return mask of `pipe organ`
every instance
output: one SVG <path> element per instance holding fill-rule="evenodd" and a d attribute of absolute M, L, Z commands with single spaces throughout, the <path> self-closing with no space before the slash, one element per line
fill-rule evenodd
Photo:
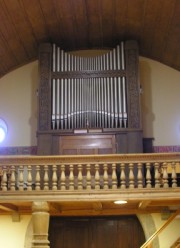
<path fill-rule="evenodd" d="M 53 66 L 53 73 L 57 73 L 58 78 L 53 78 L 51 83 L 52 99 L 52 104 L 51 126 L 53 130 L 60 130 L 64 129 L 66 130 L 80 128 L 127 128 L 127 105 L 125 69 L 124 48 L 124 43 L 122 42 L 120 46 L 105 54 L 98 57 L 79 57 L 66 53 L 58 47 L 53 44 L 53 52 L 52 56 Z M 121 71 L 121 73 L 116 73 Z"/>
<path fill-rule="evenodd" d="M 56 45 L 46 44 L 41 45 L 39 51 L 39 72 L 40 76 L 39 91 L 39 113 L 37 137 L 38 137 L 38 148 L 39 154 L 59 154 L 61 149 L 53 148 L 62 145 L 62 141 L 66 136 L 74 138 L 78 132 L 79 136 L 86 135 L 86 141 L 90 135 L 98 135 L 98 138 L 109 135 L 114 143 L 113 148 L 111 152 L 129 152 L 127 149 L 129 140 L 135 141 L 134 149 L 129 145 L 131 152 L 137 152 L 137 143 L 138 145 L 138 151 L 142 151 L 141 140 L 142 142 L 141 129 L 139 94 L 138 67 L 138 47 L 136 41 L 126 41 L 121 43 L 115 48 L 101 55 L 92 57 L 85 57 L 79 56 L 66 52 Z"/>

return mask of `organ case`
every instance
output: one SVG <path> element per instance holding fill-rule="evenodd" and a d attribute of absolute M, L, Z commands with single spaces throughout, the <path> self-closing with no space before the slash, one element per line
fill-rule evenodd
<path fill-rule="evenodd" d="M 102 55 L 93 57 L 86 57 L 78 56 L 65 52 L 59 47 L 54 44 L 41 44 L 39 51 L 39 73 L 40 77 L 39 88 L 39 112 L 37 136 L 38 142 L 38 154 L 50 155 L 51 154 L 81 154 L 83 149 L 85 154 L 92 153 L 129 153 L 142 152 L 142 135 L 140 109 L 139 84 L 138 73 L 138 47 L 136 41 L 126 41 L 121 43 L 114 49 Z M 100 145 L 108 143 L 108 147 L 101 149 Z M 63 145 L 63 141 L 66 142 L 66 151 L 62 149 Z M 73 148 L 73 141 L 77 139 Z M 69 140 L 69 150 L 67 146 Z"/>

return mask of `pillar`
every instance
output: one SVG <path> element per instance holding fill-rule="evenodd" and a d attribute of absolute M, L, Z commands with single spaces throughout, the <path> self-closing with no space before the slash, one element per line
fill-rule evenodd
<path fill-rule="evenodd" d="M 50 248 L 49 243 L 48 237 L 49 219 L 49 207 L 47 202 L 41 201 L 37 201 L 32 203 L 32 215 L 33 233 L 32 248 Z"/>

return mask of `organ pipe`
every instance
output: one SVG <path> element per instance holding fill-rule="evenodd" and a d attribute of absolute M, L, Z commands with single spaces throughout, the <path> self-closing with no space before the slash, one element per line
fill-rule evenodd
<path fill-rule="evenodd" d="M 128 119 L 127 104 L 127 90 L 125 73 L 123 76 L 109 75 L 99 76 L 98 73 L 111 72 L 125 69 L 124 43 L 122 42 L 117 48 L 106 54 L 94 57 L 79 57 L 65 52 L 55 45 L 53 45 L 52 68 L 52 72 L 65 73 L 72 75 L 78 72 L 77 76 L 54 78 L 52 80 L 51 92 L 52 98 L 52 129 L 64 129 L 87 128 L 127 128 Z M 84 77 L 81 77 L 81 72 L 85 72 L 88 74 Z M 96 71 L 97 75 L 90 76 Z"/>

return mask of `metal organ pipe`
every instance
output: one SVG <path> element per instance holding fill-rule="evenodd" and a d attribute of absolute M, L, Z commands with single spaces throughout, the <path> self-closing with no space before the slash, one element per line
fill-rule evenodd
<path fill-rule="evenodd" d="M 125 71 L 125 67 L 124 44 L 122 43 L 116 47 L 117 48 L 106 54 L 100 56 L 85 58 L 87 57 L 78 57 L 65 52 L 55 45 L 53 45 L 52 72 L 62 74 L 62 77 L 52 79 L 52 83 L 51 87 L 52 91 L 52 129 L 69 129 L 67 130 L 78 128 L 127 128 L 128 117 L 127 108 L 127 96 L 126 77 L 122 76 L 116 75 L 116 71 Z M 95 75 L 96 71 L 102 73 L 102 75 Z M 65 78 L 65 74 L 73 76 Z"/>
<path fill-rule="evenodd" d="M 123 102 L 123 114 L 124 126 L 126 129 L 127 125 L 127 107 L 126 92 L 126 82 L 125 77 L 122 77 L 122 81 L 123 95 L 122 94 Z M 125 70 L 125 66 L 124 51 L 124 44 L 125 43 L 121 42 L 121 56 L 122 70 Z"/>

